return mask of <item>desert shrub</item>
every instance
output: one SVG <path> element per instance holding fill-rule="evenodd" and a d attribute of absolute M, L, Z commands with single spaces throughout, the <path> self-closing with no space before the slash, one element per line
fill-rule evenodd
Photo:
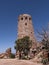
<path fill-rule="evenodd" d="M 42 65 L 47 65 L 48 63 L 48 59 L 46 58 L 47 59 L 43 58 L 41 62 L 44 64 Z"/>
<path fill-rule="evenodd" d="M 15 58 L 15 54 L 11 53 L 10 56 L 10 58 Z"/>

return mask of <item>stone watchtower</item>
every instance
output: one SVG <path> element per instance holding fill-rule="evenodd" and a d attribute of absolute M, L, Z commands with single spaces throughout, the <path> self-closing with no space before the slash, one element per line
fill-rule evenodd
<path fill-rule="evenodd" d="M 18 20 L 18 39 L 23 38 L 25 36 L 29 36 L 32 41 L 33 42 L 34 42 L 33 48 L 34 47 L 36 46 L 35 41 L 36 41 L 34 35 L 34 31 L 32 23 L 32 17 L 30 15 L 26 14 L 21 14 L 23 15 L 19 15 Z"/>

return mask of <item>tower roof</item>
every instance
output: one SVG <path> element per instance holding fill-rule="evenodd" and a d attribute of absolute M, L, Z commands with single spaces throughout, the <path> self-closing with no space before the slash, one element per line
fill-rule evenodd
<path fill-rule="evenodd" d="M 19 16 L 27 16 L 32 17 L 28 14 L 22 14 Z"/>

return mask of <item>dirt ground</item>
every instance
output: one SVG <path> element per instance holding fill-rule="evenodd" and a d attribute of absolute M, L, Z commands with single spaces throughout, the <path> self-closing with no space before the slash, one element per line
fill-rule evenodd
<path fill-rule="evenodd" d="M 0 65 L 43 65 L 41 63 L 37 63 L 30 60 L 23 60 L 11 59 L 0 59 Z"/>

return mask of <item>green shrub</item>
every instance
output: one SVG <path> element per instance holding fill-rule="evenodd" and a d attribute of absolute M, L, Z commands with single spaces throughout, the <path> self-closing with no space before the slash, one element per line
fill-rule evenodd
<path fill-rule="evenodd" d="M 10 56 L 10 58 L 15 58 L 15 54 L 11 53 Z"/>
<path fill-rule="evenodd" d="M 47 65 L 48 63 L 48 59 L 46 58 L 47 59 L 43 58 L 41 62 L 44 64 L 42 65 Z"/>

